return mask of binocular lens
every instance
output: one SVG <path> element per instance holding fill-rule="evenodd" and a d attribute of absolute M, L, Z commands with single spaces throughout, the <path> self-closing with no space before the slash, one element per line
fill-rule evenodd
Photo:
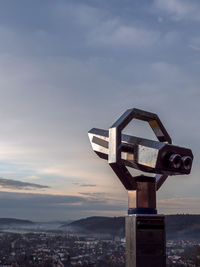
<path fill-rule="evenodd" d="M 183 158 L 182 156 L 182 161 L 184 169 L 187 170 L 191 169 L 192 162 L 192 158 L 188 156 L 184 156 Z"/>
<path fill-rule="evenodd" d="M 182 163 L 182 159 L 180 155 L 178 154 L 172 154 L 169 159 L 170 166 L 177 169 L 180 168 Z"/>
<path fill-rule="evenodd" d="M 169 159 L 170 168 L 171 167 L 177 169 L 178 169 L 182 166 L 185 170 L 190 170 L 192 165 L 192 158 L 188 156 L 184 156 L 182 157 L 178 154 L 172 154 Z"/>

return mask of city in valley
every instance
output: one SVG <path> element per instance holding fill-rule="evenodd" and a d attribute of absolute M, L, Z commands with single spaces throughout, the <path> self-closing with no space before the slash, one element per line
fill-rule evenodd
<path fill-rule="evenodd" d="M 46 231 L 43 229 L 26 230 L 10 228 L 6 230 L 5 229 L 0 232 L 0 267 L 28 267 L 30 266 L 47 267 L 90 266 L 95 266 L 99 267 L 112 266 L 120 267 L 125 266 L 125 238 L 116 235 L 104 236 L 89 236 L 66 231 L 56 230 L 50 230 Z M 168 240 L 166 246 L 166 254 L 167 266 L 200 266 L 200 242 L 184 240 Z"/>

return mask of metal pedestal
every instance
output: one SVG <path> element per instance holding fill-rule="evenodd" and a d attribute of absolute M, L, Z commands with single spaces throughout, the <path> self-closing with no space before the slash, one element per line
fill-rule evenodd
<path fill-rule="evenodd" d="M 126 218 L 126 267 L 166 267 L 165 242 L 165 218 L 161 215 L 157 215 L 156 202 L 156 192 L 162 185 L 169 175 L 189 174 L 191 170 L 193 158 L 192 152 L 189 148 L 180 147 L 172 145 L 172 141 L 168 133 L 157 115 L 153 113 L 133 108 L 126 111 L 108 130 L 110 131 L 94 128 L 89 131 L 89 137 L 93 149 L 100 158 L 107 160 L 110 166 L 125 188 L 128 192 L 129 205 L 128 206 L 128 215 Z M 155 141 L 129 135 L 123 134 L 123 129 L 134 119 L 138 119 L 142 121 L 148 122 L 158 140 L 159 141 Z M 128 169 L 128 167 L 134 168 L 145 173 L 154 173 L 155 177 L 149 177 L 145 175 L 133 176 Z"/>
<path fill-rule="evenodd" d="M 166 267 L 166 262 L 165 239 L 165 217 L 162 215 L 150 215 L 132 214 L 132 215 L 126 215 L 126 267 Z"/>

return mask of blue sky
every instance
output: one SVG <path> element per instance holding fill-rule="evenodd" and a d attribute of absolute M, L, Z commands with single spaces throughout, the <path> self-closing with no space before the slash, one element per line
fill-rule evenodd
<path fill-rule="evenodd" d="M 126 1 L 112 0 L 72 1 L 68 0 L 46 1 L 0 1 L 0 115 L 0 183 L 1 187 L 0 196 L 1 201 L 0 212 L 2 217 L 13 217 L 37 220 L 72 219 L 95 215 L 125 215 L 127 208 L 127 194 L 106 163 L 98 158 L 91 149 L 87 135 L 88 130 L 94 127 L 107 129 L 126 109 L 134 107 L 157 113 L 167 129 L 175 144 L 190 147 L 193 151 L 195 158 L 191 176 L 170 176 L 158 194 L 158 207 L 160 213 L 200 213 L 199 151 L 200 81 L 200 5 L 199 1 L 184 0 Z M 127 129 L 129 133 L 153 137 L 152 133 L 140 122 L 133 122 L 134 127 Z"/>

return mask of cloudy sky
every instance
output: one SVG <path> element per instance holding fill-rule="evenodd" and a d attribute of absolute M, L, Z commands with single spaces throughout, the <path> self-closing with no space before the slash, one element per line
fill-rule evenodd
<path fill-rule="evenodd" d="M 126 109 L 134 107 L 157 113 L 167 129 L 175 144 L 186 146 L 192 148 L 195 158 L 192 173 L 188 176 L 169 177 L 158 193 L 158 208 L 160 213 L 200 213 L 200 167 L 199 163 L 200 111 L 200 2 L 196 0 L 150 0 L 142 1 L 123 0 L 64 0 L 4 1 L 0 0 L 0 187 L 0 217 L 13 217 L 44 221 L 57 219 L 62 220 L 73 219 L 96 215 L 116 216 L 126 214 L 127 206 L 127 193 L 106 163 L 94 154 L 89 143 L 87 132 L 94 127 L 107 129 Z M 142 123 L 134 121 L 127 131 L 135 135 L 139 134 L 153 138 L 151 131 Z"/>

